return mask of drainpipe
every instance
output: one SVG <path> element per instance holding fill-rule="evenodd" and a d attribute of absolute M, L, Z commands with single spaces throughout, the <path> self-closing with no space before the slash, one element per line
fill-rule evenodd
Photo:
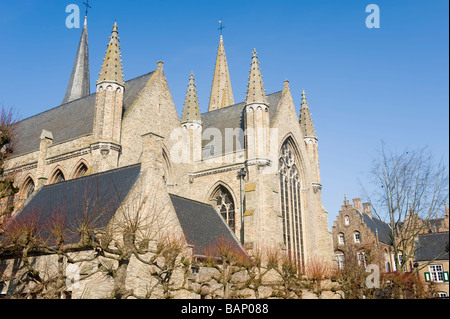
<path fill-rule="evenodd" d="M 240 205 L 241 225 L 241 231 L 240 229 L 241 240 L 242 246 L 244 243 L 244 185 L 244 178 L 246 177 L 247 173 L 244 167 L 238 173 L 238 177 L 240 180 Z"/>

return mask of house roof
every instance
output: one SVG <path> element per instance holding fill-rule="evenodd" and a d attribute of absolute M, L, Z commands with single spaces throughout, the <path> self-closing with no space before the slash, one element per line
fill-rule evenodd
<path fill-rule="evenodd" d="M 244 116 L 246 103 L 242 102 L 234 105 L 222 108 L 202 114 L 201 117 L 203 128 L 203 133 L 208 133 L 208 128 L 213 135 L 215 131 L 220 132 L 222 143 L 221 147 L 222 152 L 216 153 L 214 155 L 223 154 L 238 150 L 245 149 L 244 142 L 245 119 Z M 282 95 L 282 91 L 277 92 L 267 96 L 267 100 L 269 105 L 269 113 L 270 123 L 274 118 Z M 227 129 L 240 129 L 238 136 L 238 140 L 240 143 L 233 142 L 233 146 L 228 149 L 225 142 Z M 214 137 L 209 140 L 203 140 L 203 147 L 214 145 L 216 151 L 221 148 L 219 144 L 218 146 L 218 141 L 214 141 Z M 205 157 L 211 157 L 207 149 L 207 152 L 202 155 Z"/>
<path fill-rule="evenodd" d="M 92 133 L 95 114 L 95 108 L 96 94 L 94 93 L 84 97 L 70 102 L 18 122 L 14 134 L 12 143 L 13 147 L 13 157 L 21 155 L 39 150 L 40 142 L 40 136 L 43 129 L 52 132 L 54 140 L 52 144 L 56 144 L 87 135 Z M 125 82 L 124 103 L 124 113 L 127 108 L 131 107 L 149 80 L 153 73 L 152 72 Z"/>
<path fill-rule="evenodd" d="M 193 245 L 194 249 L 194 255 L 200 256 L 204 256 L 211 252 L 214 253 L 214 248 L 223 243 L 227 244 L 236 251 L 245 253 L 240 244 L 217 211 L 213 206 L 171 194 L 170 197 L 188 244 Z"/>
<path fill-rule="evenodd" d="M 378 219 L 372 217 L 367 214 L 363 213 L 362 213 L 358 210 L 356 211 L 362 216 L 363 220 L 365 223 L 369 228 L 374 235 L 378 232 L 378 240 L 383 243 L 390 245 L 392 245 L 391 233 L 391 229 L 389 225 L 386 223 Z"/>
<path fill-rule="evenodd" d="M 66 243 L 75 243 L 79 241 L 78 227 L 83 223 L 89 223 L 90 228 L 99 229 L 105 227 L 130 191 L 140 175 L 140 164 L 130 166 L 59 183 L 45 186 L 39 189 L 19 212 L 15 215 L 14 219 L 17 223 L 34 221 L 40 230 L 40 237 L 52 244 L 52 237 L 50 233 L 50 227 L 63 224 L 65 228 Z"/>
<path fill-rule="evenodd" d="M 64 225 L 65 244 L 76 243 L 80 240 L 78 229 L 82 222 L 88 223 L 94 229 L 101 229 L 106 227 L 133 187 L 140 176 L 141 164 L 134 165 L 42 187 L 34 194 L 26 204 L 14 217 L 14 221 L 18 223 L 27 222 L 34 222 L 39 230 L 40 238 L 46 240 L 48 244 L 55 244 L 50 231 L 52 226 Z M 231 246 L 236 251 L 245 252 L 223 219 L 213 206 L 171 194 L 170 198 L 188 244 L 194 245 L 194 255 L 203 256 L 210 252 L 219 244 L 224 243 Z"/>
<path fill-rule="evenodd" d="M 416 262 L 439 260 L 449 260 L 449 231 L 444 233 L 440 233 L 424 234 L 418 236 L 415 258 Z"/>

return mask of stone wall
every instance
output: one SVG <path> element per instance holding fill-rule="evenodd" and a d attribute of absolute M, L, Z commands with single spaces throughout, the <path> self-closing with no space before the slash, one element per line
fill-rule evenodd
<path fill-rule="evenodd" d="M 282 299 L 341 299 L 343 295 L 338 284 L 328 279 L 314 282 L 299 274 L 287 278 L 280 265 L 270 268 L 257 266 L 249 267 L 249 264 L 227 263 L 223 264 L 209 261 L 194 261 L 190 254 L 191 248 L 187 247 L 177 256 L 175 264 L 169 266 L 170 272 L 163 272 L 168 260 L 164 254 L 160 254 L 152 265 L 141 262 L 152 260 L 153 254 L 140 255 L 138 260 L 134 255 L 129 262 L 127 271 L 126 288 L 133 293 L 128 298 L 137 298 L 160 299 L 166 298 L 185 299 L 265 299 L 269 298 Z M 40 276 L 46 280 L 46 288 L 38 291 L 33 288 L 38 286 L 26 277 L 28 269 L 20 259 L 1 259 L 0 290 L 0 295 L 4 298 L 62 298 L 83 299 L 114 299 L 113 293 L 115 286 L 114 272 L 118 267 L 118 262 L 112 259 L 104 257 L 98 257 L 90 260 L 96 254 L 93 250 L 68 254 L 74 260 L 87 260 L 72 264 L 67 262 L 67 257 L 62 263 L 62 267 L 58 268 L 58 260 L 56 255 L 34 257 L 30 258 L 33 269 L 40 272 Z M 58 289 L 59 294 L 50 294 L 51 288 L 55 286 L 59 274 L 63 280 L 63 286 Z M 167 279 L 167 286 L 163 285 L 162 278 Z"/>

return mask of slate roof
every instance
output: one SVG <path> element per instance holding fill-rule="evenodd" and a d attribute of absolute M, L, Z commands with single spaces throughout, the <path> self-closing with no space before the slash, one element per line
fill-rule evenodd
<path fill-rule="evenodd" d="M 95 107 L 96 93 L 70 102 L 18 122 L 14 134 L 12 143 L 14 151 L 12 156 L 18 156 L 39 150 L 40 138 L 43 129 L 52 132 L 54 140 L 52 144 L 56 144 L 93 133 L 93 125 L 95 113 Z M 152 72 L 125 82 L 124 103 L 124 112 L 134 103 L 154 72 Z"/>
<path fill-rule="evenodd" d="M 357 210 L 360 214 L 362 216 L 363 220 L 365 223 L 369 228 L 374 235 L 375 235 L 378 230 L 378 238 L 380 242 L 390 245 L 392 245 L 391 234 L 390 236 L 391 231 L 390 226 L 386 223 L 375 218 L 369 216 L 368 214 L 362 213 L 358 210 Z"/>
<path fill-rule="evenodd" d="M 188 244 L 194 245 L 194 255 L 199 256 L 204 256 L 209 252 L 213 251 L 214 247 L 223 242 L 230 246 L 237 251 L 245 253 L 240 244 L 217 211 L 213 206 L 171 194 L 170 197 Z"/>
<path fill-rule="evenodd" d="M 245 120 L 244 116 L 245 106 L 245 102 L 241 103 L 237 104 L 202 114 L 201 117 L 204 134 L 207 129 L 216 129 L 221 133 L 222 141 L 221 149 L 223 154 L 238 150 L 245 149 L 244 140 Z M 269 117 L 271 123 L 275 115 L 282 95 L 282 91 L 277 92 L 267 96 L 267 100 L 269 105 Z M 240 127 L 241 131 L 238 137 L 239 143 L 233 142 L 233 149 L 226 149 L 225 138 L 227 128 L 235 129 Z M 217 141 L 214 141 L 212 137 L 211 140 L 203 140 L 203 148 L 207 147 L 206 153 L 203 153 L 204 158 L 213 155 L 208 153 L 210 145 L 215 145 L 216 153 L 220 148 Z"/>
<path fill-rule="evenodd" d="M 54 221 L 58 220 L 63 222 L 66 227 L 67 243 L 76 243 L 79 239 L 77 228 L 81 222 L 89 222 L 92 227 L 98 229 L 106 226 L 125 198 L 130 191 L 140 175 L 141 166 L 139 164 L 130 166 L 59 183 L 45 186 L 39 189 L 31 198 L 27 203 L 17 214 L 13 219 L 18 222 L 35 220 L 40 230 L 40 234 L 43 239 L 50 239 L 50 244 L 52 237 L 49 232 L 49 225 L 54 225 Z"/>
<path fill-rule="evenodd" d="M 444 218 L 438 218 L 434 219 L 428 219 L 429 225 L 428 227 L 434 232 L 438 231 L 439 229 L 440 228 L 444 226 Z"/>
<path fill-rule="evenodd" d="M 40 231 L 40 237 L 50 244 L 54 244 L 48 227 L 54 225 L 56 221 L 61 221 L 65 228 L 66 244 L 76 243 L 80 240 L 77 230 L 81 222 L 89 222 L 94 229 L 102 229 L 107 225 L 135 184 L 140 175 L 141 164 L 134 165 L 59 183 L 45 186 L 39 189 L 19 212 L 15 215 L 14 220 L 19 223 L 23 221 L 35 221 Z M 223 241 L 237 251 L 245 253 L 238 241 L 225 222 L 213 206 L 174 195 L 170 195 L 171 200 L 185 236 L 188 243 L 194 246 L 194 255 L 203 256 Z"/>
<path fill-rule="evenodd" d="M 449 232 L 444 233 L 424 234 L 418 237 L 415 259 L 418 262 L 424 261 L 443 260 L 449 260 Z"/>

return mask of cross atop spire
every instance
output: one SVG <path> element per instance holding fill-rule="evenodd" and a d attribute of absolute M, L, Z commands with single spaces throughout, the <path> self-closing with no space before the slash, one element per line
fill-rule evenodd
<path fill-rule="evenodd" d="M 221 37 L 223 34 L 223 28 L 224 30 L 225 26 L 223 26 L 223 21 L 221 20 L 220 19 L 219 24 L 220 25 L 218 29 L 220 32 Z"/>
<path fill-rule="evenodd" d="M 89 16 L 88 15 L 88 9 L 91 8 L 92 8 L 89 4 L 89 0 L 85 0 L 87 1 L 82 3 L 85 5 L 86 9 L 85 10 L 85 17 Z"/>

